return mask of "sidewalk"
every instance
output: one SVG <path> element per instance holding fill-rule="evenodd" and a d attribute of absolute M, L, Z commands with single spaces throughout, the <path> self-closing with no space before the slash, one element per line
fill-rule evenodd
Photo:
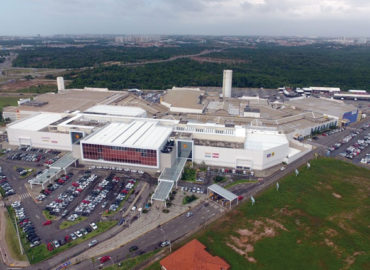
<path fill-rule="evenodd" d="M 7 265 L 13 267 L 26 267 L 30 265 L 28 261 L 19 261 L 12 258 L 10 253 L 5 239 L 6 229 L 6 211 L 8 211 L 4 208 L 3 201 L 0 201 L 0 250 L 2 258 L 2 261 Z"/>
<path fill-rule="evenodd" d="M 177 202 L 182 200 L 182 196 L 176 196 L 173 206 L 169 208 L 171 212 L 167 213 L 162 212 L 163 207 L 152 206 L 152 208 L 147 214 L 143 214 L 133 223 L 129 227 L 115 235 L 115 236 L 111 238 L 75 257 L 71 259 L 72 264 L 81 261 L 94 257 L 98 257 L 103 253 L 109 252 L 119 248 L 124 245 L 146 233 L 171 220 L 187 211 L 189 211 L 189 207 L 192 208 L 204 201 L 205 197 L 200 198 L 197 200 L 187 205 L 183 205 Z"/>

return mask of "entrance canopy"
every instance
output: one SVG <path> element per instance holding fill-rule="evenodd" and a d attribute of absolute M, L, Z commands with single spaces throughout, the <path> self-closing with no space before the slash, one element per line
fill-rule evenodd
<path fill-rule="evenodd" d="M 221 197 L 228 201 L 229 201 L 230 209 L 232 201 L 237 200 L 237 204 L 238 202 L 238 196 L 226 189 L 216 184 L 212 184 L 214 185 L 209 186 L 207 190 L 207 194 L 209 194 L 209 191 L 214 194 L 216 194 Z"/>
<path fill-rule="evenodd" d="M 174 182 L 170 181 L 160 181 L 158 185 L 155 190 L 154 194 L 153 194 L 151 199 L 154 200 L 162 201 L 166 201 L 168 198 L 173 186 L 174 186 Z"/>

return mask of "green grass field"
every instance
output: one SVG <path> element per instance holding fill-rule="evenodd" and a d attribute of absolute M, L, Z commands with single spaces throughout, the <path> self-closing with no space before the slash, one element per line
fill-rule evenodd
<path fill-rule="evenodd" d="M 17 105 L 17 100 L 18 102 L 19 98 L 13 97 L 1 97 L 0 100 L 0 110 L 1 112 L 3 108 L 9 106 L 13 106 Z"/>
<path fill-rule="evenodd" d="M 245 269 L 352 269 L 370 269 L 370 171 L 335 159 L 320 158 L 311 162 L 311 169 L 299 168 L 300 173 L 298 177 L 292 174 L 279 181 L 280 185 L 279 192 L 274 186 L 257 196 L 255 206 L 251 205 L 250 201 L 243 204 L 212 224 L 203 231 L 194 236 L 205 244 L 210 252 L 223 258 L 230 264 L 232 270 Z M 159 269 L 158 265 L 148 269 Z"/>
<path fill-rule="evenodd" d="M 226 189 L 230 188 L 237 185 L 245 183 L 254 183 L 258 182 L 257 180 L 241 179 L 240 179 L 226 185 L 225 186 Z"/>

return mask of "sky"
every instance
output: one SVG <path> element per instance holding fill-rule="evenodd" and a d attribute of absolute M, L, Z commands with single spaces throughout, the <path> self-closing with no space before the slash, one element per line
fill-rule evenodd
<path fill-rule="evenodd" d="M 0 35 L 43 35 L 66 34 L 168 34 L 223 35 L 256 35 L 287 36 L 325 36 L 370 37 L 370 0 L 1 0 L 0 11 Z"/>

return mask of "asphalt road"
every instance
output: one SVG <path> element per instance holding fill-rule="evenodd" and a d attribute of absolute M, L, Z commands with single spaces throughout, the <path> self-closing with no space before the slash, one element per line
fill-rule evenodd
<path fill-rule="evenodd" d="M 165 240 L 169 240 L 173 242 L 180 238 L 184 235 L 198 229 L 207 223 L 207 221 L 220 215 L 221 211 L 219 206 L 212 203 L 203 203 L 191 210 L 194 216 L 188 217 L 184 214 L 169 222 L 143 235 L 139 238 L 126 245 L 125 246 L 114 251 L 103 255 L 107 255 L 112 257 L 111 261 L 104 263 L 104 267 L 109 265 L 137 255 L 143 252 L 149 252 L 159 248 L 160 243 Z M 100 264 L 100 263 L 97 257 L 94 267 L 92 261 L 93 260 L 86 260 L 69 268 L 70 269 L 92 269 L 97 268 Z M 129 249 L 132 246 L 136 246 L 140 249 L 134 252 L 130 252 Z"/>

